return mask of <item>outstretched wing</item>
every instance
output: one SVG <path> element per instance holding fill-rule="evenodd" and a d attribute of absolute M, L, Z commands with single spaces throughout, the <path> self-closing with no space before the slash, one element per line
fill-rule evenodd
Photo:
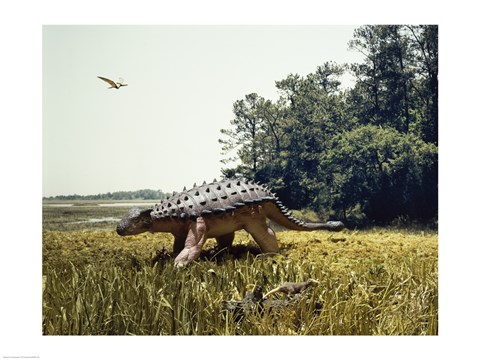
<path fill-rule="evenodd" d="M 107 78 L 98 76 L 96 76 L 100 79 L 106 82 L 111 85 L 111 86 L 116 88 L 117 86 L 115 82 Z"/>
<path fill-rule="evenodd" d="M 118 82 L 117 83 L 118 87 L 126 86 L 129 84 L 125 84 L 125 80 L 124 79 L 120 77 Z"/>

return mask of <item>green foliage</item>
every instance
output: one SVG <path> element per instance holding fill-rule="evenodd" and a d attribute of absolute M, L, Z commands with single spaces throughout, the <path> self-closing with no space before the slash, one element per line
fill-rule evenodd
<path fill-rule="evenodd" d="M 254 179 L 261 177 L 258 173 L 261 168 L 264 173 L 279 166 L 282 150 L 282 145 L 286 137 L 286 133 L 280 125 L 286 116 L 285 109 L 285 104 L 281 101 L 274 103 L 261 97 L 254 93 L 245 96 L 245 98 L 234 103 L 233 110 L 235 117 L 231 122 L 233 129 L 221 129 L 223 135 L 227 136 L 227 139 L 218 139 L 222 146 L 223 154 L 227 154 L 233 150 L 237 150 L 238 159 L 243 163 L 238 168 L 232 171 L 224 170 L 224 175 L 232 176 L 236 173 L 240 173 L 247 178 Z M 227 158 L 222 162 L 226 163 L 237 160 L 237 158 Z"/>
<path fill-rule="evenodd" d="M 418 218 L 422 215 L 414 205 L 419 203 L 422 194 L 424 174 L 429 172 L 436 160 L 437 154 L 437 146 L 425 142 L 413 134 L 401 133 L 391 128 L 384 128 L 372 125 L 365 125 L 348 132 L 332 137 L 332 150 L 325 154 L 324 163 L 328 172 L 333 176 L 332 188 L 334 193 L 343 194 L 334 199 L 334 207 L 342 207 L 350 210 L 359 204 L 366 215 L 379 221 L 390 221 L 397 217 L 400 209 L 402 213 Z"/>
<path fill-rule="evenodd" d="M 438 38 L 438 26 L 390 26 L 366 26 L 356 29 L 354 39 L 349 44 L 350 48 L 359 51 L 366 56 L 364 63 L 351 65 L 351 69 L 357 80 L 356 86 L 350 94 L 355 100 L 355 108 L 352 109 L 363 122 L 392 127 L 402 132 L 412 132 L 426 141 L 437 144 L 438 130 Z"/>
<path fill-rule="evenodd" d="M 317 67 L 316 71 L 303 77 L 297 74 L 291 74 L 276 83 L 281 95 L 276 103 L 252 93 L 234 104 L 234 129 L 221 130 L 226 139 L 222 139 L 224 155 L 235 150 L 241 163 L 237 167 L 222 169 L 227 178 L 238 174 L 270 185 L 288 207 L 295 209 L 310 208 L 327 217 L 339 217 L 352 224 L 388 222 L 400 217 L 423 221 L 431 220 L 437 216 L 438 148 L 438 80 L 437 26 L 389 26 L 364 26 L 356 29 L 353 40 L 349 42 L 349 47 L 366 55 L 364 62 L 347 66 L 328 62 Z M 340 76 L 349 70 L 357 79 L 353 89 L 341 90 Z"/>

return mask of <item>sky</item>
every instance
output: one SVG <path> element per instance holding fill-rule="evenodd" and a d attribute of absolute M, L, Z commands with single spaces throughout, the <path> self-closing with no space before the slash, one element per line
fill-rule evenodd
<path fill-rule="evenodd" d="M 292 74 L 306 75 L 315 71 L 318 66 L 328 61 L 343 63 L 362 62 L 362 54 L 348 49 L 348 41 L 352 39 L 355 26 L 291 26 L 177 25 L 142 26 L 44 25 L 42 34 L 43 80 L 43 196 L 68 195 L 75 194 L 84 195 L 143 189 L 160 189 L 168 192 L 181 190 L 185 186 L 220 178 L 223 158 L 218 140 L 222 136 L 219 129 L 231 127 L 233 103 L 254 92 L 267 99 L 276 100 L 279 95 L 274 83 Z M 117 81 L 121 76 L 129 86 L 114 90 L 96 76 L 102 76 Z M 352 78 L 345 77 L 345 86 L 352 85 Z"/>

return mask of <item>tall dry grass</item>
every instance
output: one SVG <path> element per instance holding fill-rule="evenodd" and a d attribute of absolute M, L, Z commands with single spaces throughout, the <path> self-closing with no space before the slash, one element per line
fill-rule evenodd
<path fill-rule="evenodd" d="M 263 257 L 247 232 L 238 232 L 232 252 L 216 251 L 213 240 L 208 241 L 200 259 L 185 269 L 175 269 L 171 255 L 173 241 L 169 234 L 142 234 L 128 238 L 120 237 L 110 230 L 91 231 L 87 230 L 54 231 L 45 225 L 43 235 L 43 334 L 48 335 L 122 335 L 126 334 L 147 335 L 436 335 L 438 331 L 438 238 L 435 232 L 392 229 L 375 229 L 367 231 L 344 231 L 340 233 L 287 231 L 277 233 L 281 247 L 281 253 L 274 257 Z M 286 281 L 303 281 L 315 277 L 321 284 L 308 290 L 300 302 L 292 306 L 263 312 L 254 311 L 237 320 L 230 311 L 222 310 L 222 300 L 240 300 L 258 283 L 267 291 Z M 322 301 L 323 307 L 319 313 L 306 298 Z"/>

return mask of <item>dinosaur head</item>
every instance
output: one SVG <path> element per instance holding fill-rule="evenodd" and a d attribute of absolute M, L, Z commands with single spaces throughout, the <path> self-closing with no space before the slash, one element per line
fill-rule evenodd
<path fill-rule="evenodd" d="M 128 212 L 121 220 L 117 225 L 116 230 L 119 235 L 123 236 L 130 235 L 134 235 L 148 231 L 149 231 L 152 225 L 152 220 L 150 214 L 153 209 L 147 209 L 131 208 Z"/>
<path fill-rule="evenodd" d="M 320 282 L 314 279 L 311 278 L 307 280 L 307 286 L 316 285 L 320 284 Z"/>

